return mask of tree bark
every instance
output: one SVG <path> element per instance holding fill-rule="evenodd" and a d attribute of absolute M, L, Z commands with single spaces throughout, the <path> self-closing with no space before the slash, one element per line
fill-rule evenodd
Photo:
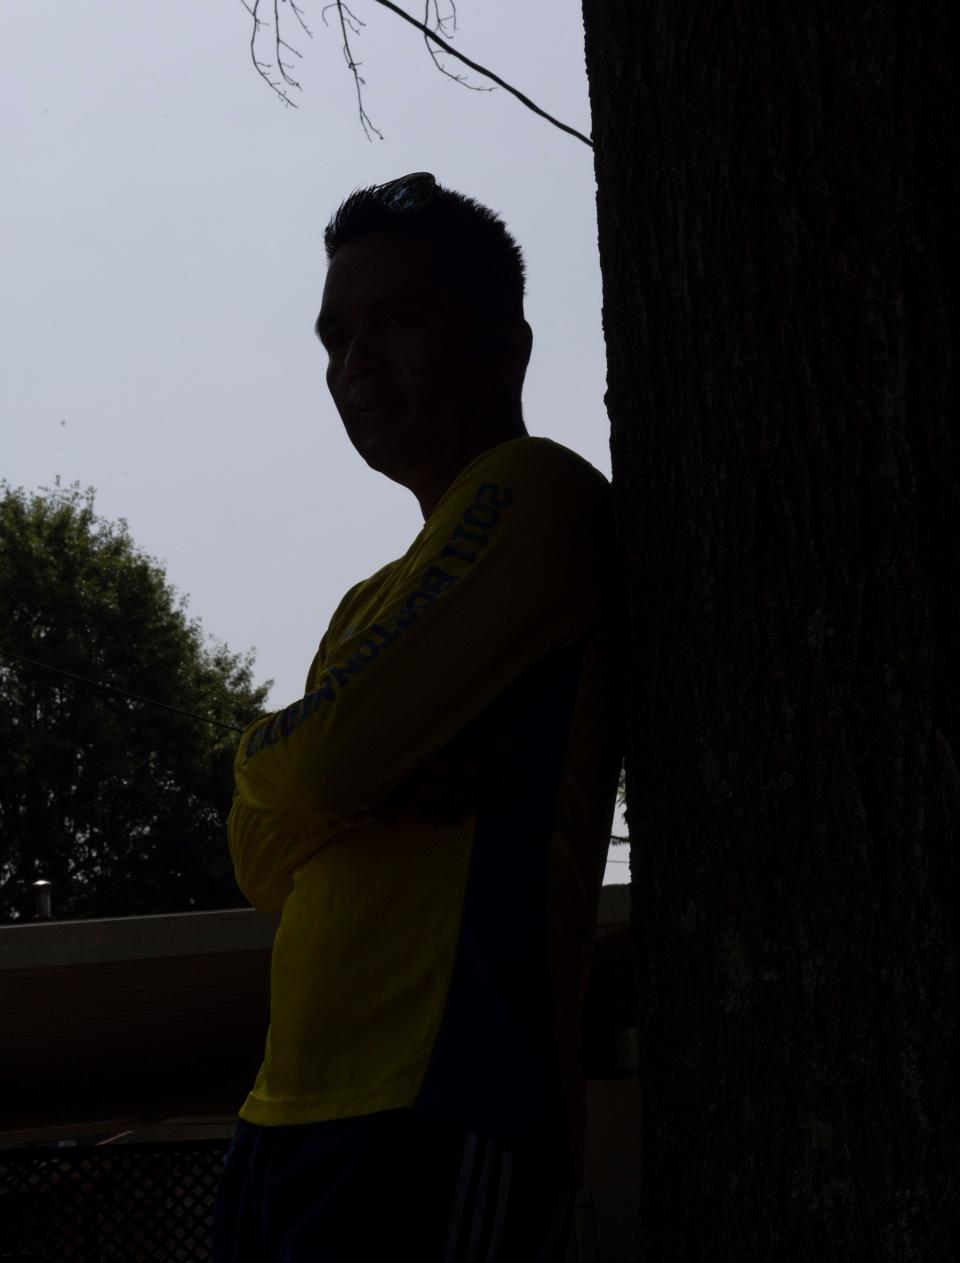
<path fill-rule="evenodd" d="M 956 430 L 957 222 L 955 28 L 946 1 L 752 6 L 673 0 L 583 0 L 593 122 L 612 452 L 622 578 L 631 634 L 626 795 L 639 984 L 643 1170 L 637 1177 L 647 1263 L 908 1260 L 925 1263 L 959 1258 L 957 1101 L 960 692 L 960 457 Z"/>

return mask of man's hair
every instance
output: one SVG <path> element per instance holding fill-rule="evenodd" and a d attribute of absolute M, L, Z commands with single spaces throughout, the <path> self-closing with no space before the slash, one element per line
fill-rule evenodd
<path fill-rule="evenodd" d="M 373 233 L 388 233 L 403 237 L 425 239 L 456 277 L 455 283 L 463 286 L 478 315 L 494 322 L 523 315 L 525 268 L 521 250 L 501 219 L 494 212 L 473 199 L 437 184 L 425 204 L 413 209 L 398 209 L 388 203 L 380 185 L 355 190 L 339 207 L 325 228 L 324 239 L 328 263 L 345 244 Z"/>

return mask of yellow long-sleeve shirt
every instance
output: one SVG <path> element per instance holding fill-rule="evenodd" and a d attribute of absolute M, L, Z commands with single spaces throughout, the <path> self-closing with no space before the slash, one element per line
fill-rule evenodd
<path fill-rule="evenodd" d="M 586 983 L 622 752 L 615 692 L 620 685 L 620 638 L 613 620 L 613 531 L 609 483 L 580 456 L 547 438 L 523 437 L 495 446 L 469 464 L 448 489 L 405 554 L 347 592 L 321 641 L 302 700 L 249 726 L 239 743 L 228 837 L 238 885 L 255 908 L 283 910 L 272 955 L 270 1024 L 262 1066 L 239 1116 L 266 1126 L 324 1121 L 406 1106 L 437 1114 L 510 1144 L 583 1157 L 583 1087 L 579 1064 L 579 1012 Z M 409 825 L 378 818 L 376 804 L 459 737 L 497 746 L 506 784 L 482 794 L 475 812 L 452 825 Z"/>

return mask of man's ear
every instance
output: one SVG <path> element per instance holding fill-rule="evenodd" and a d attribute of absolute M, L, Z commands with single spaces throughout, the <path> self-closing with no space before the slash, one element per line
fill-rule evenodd
<path fill-rule="evenodd" d="M 524 318 L 517 318 L 509 324 L 505 332 L 511 378 L 518 387 L 522 386 L 532 350 L 533 334 L 529 324 Z"/>

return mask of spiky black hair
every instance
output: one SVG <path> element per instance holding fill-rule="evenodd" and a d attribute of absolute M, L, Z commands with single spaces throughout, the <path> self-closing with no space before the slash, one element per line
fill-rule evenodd
<path fill-rule="evenodd" d="M 397 209 L 384 194 L 385 184 L 358 189 L 348 196 L 331 218 L 323 235 L 328 262 L 344 245 L 369 234 L 384 232 L 429 240 L 451 270 L 456 283 L 466 287 L 480 314 L 494 320 L 522 316 L 525 287 L 525 265 L 520 247 L 495 212 L 471 198 L 436 184 L 426 203 L 411 209 Z"/>

